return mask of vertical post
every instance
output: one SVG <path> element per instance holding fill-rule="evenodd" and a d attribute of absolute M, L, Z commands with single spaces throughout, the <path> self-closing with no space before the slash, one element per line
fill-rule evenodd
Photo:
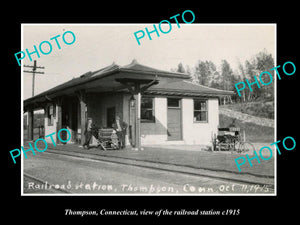
<path fill-rule="evenodd" d="M 33 140 L 34 123 L 34 112 L 32 108 L 29 108 L 28 113 L 28 138 L 29 140 Z"/>
<path fill-rule="evenodd" d="M 32 73 L 33 73 L 32 80 L 32 98 L 34 95 L 35 82 L 35 78 L 36 64 L 36 60 L 34 60 L 33 70 Z"/>
<path fill-rule="evenodd" d="M 86 106 L 87 108 L 86 101 L 86 95 L 84 90 L 79 90 L 81 91 L 76 91 L 75 93 L 79 101 L 79 111 L 80 117 L 78 121 L 80 124 L 81 130 L 81 134 L 80 143 L 82 146 L 85 142 L 85 137 L 86 123 Z"/>
<path fill-rule="evenodd" d="M 80 114 L 81 130 L 81 144 L 82 146 L 85 142 L 85 135 L 84 135 L 86 128 L 86 106 L 85 97 L 85 93 L 81 91 L 79 94 L 80 108 Z"/>
<path fill-rule="evenodd" d="M 28 67 L 32 68 L 32 71 L 25 71 L 25 70 L 22 72 L 31 73 L 33 74 L 32 79 L 32 98 L 34 95 L 35 79 L 35 75 L 36 73 L 39 74 L 44 74 L 44 72 L 42 72 L 36 71 L 37 68 L 42 69 L 44 69 L 44 67 L 36 66 L 36 60 L 34 60 L 34 64 L 33 66 L 25 65 L 24 66 L 24 67 Z"/>
<path fill-rule="evenodd" d="M 59 140 L 58 136 L 58 132 L 62 127 L 62 98 L 58 98 L 56 102 L 57 108 L 57 114 L 56 112 L 57 119 L 56 134 L 56 142 L 57 144 L 61 144 L 61 142 Z"/>
<path fill-rule="evenodd" d="M 215 151 L 216 135 L 213 131 L 212 133 L 212 137 L 211 135 L 212 139 L 212 151 Z"/>
<path fill-rule="evenodd" d="M 86 112 L 85 114 L 86 110 L 86 106 L 85 102 L 81 100 L 80 103 L 80 107 L 81 123 L 81 144 L 83 145 L 85 142 L 85 135 L 84 135 L 86 128 L 86 114 L 85 116 Z"/>
<path fill-rule="evenodd" d="M 129 103 L 129 114 L 130 112 L 129 119 L 129 129 L 130 139 L 132 147 L 135 147 L 136 145 L 136 136 L 135 128 L 136 120 L 135 122 L 136 115 L 135 117 L 136 108 L 135 110 L 136 104 L 136 100 L 133 95 L 131 96 Z"/>
<path fill-rule="evenodd" d="M 35 76 L 35 72 L 33 72 L 32 81 L 32 98 L 34 95 L 34 88 Z"/>
<path fill-rule="evenodd" d="M 140 128 L 141 112 L 141 96 L 140 85 L 138 84 L 136 84 L 135 88 L 136 94 L 136 98 L 135 96 L 136 102 L 136 147 L 138 150 L 142 150 L 141 145 L 141 132 Z"/>
<path fill-rule="evenodd" d="M 45 134 L 46 136 L 45 131 L 46 127 L 48 123 L 48 106 L 46 103 L 44 106 L 44 113 L 43 122 L 44 120 L 43 125 L 43 137 L 45 140 Z"/>
<path fill-rule="evenodd" d="M 245 142 L 246 141 L 245 130 L 243 130 L 243 141 Z"/>
<path fill-rule="evenodd" d="M 73 121 L 72 105 L 74 104 L 72 100 L 71 99 L 68 103 L 68 119 L 67 123 L 68 123 L 67 129 L 70 130 L 71 136 L 71 142 L 73 142 L 75 134 L 74 136 Z"/>

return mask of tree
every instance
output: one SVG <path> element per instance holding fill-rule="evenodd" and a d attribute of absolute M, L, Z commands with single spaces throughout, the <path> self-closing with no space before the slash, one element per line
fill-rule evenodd
<path fill-rule="evenodd" d="M 186 65 L 185 70 L 186 74 L 192 75 L 192 73 L 191 69 L 189 65 Z"/>
<path fill-rule="evenodd" d="M 208 72 L 204 61 L 199 60 L 195 67 L 195 75 L 197 79 L 198 77 L 198 80 L 199 84 L 203 85 L 207 82 Z"/>
<path fill-rule="evenodd" d="M 220 73 L 218 71 L 214 71 L 210 80 L 210 84 L 209 87 L 220 89 L 222 89 L 221 78 Z"/>
<path fill-rule="evenodd" d="M 274 60 L 271 54 L 269 54 L 264 48 L 264 50 L 260 52 L 255 56 L 255 61 L 254 59 L 255 64 L 255 68 L 257 73 L 258 80 L 259 79 L 259 75 L 263 72 L 267 71 L 267 72 L 271 73 L 272 77 L 271 78 L 266 74 L 264 74 L 261 78 L 263 82 L 267 84 L 267 83 L 271 82 L 270 84 L 265 86 L 262 83 L 261 86 L 261 95 L 260 97 L 273 99 L 274 97 L 274 70 L 272 71 L 269 70 L 274 67 Z"/>
<path fill-rule="evenodd" d="M 222 60 L 221 63 L 221 72 L 222 86 L 224 90 L 234 90 L 234 75 L 229 63 L 225 60 Z"/>
<path fill-rule="evenodd" d="M 269 70 L 274 67 L 274 60 L 271 54 L 270 54 L 264 49 L 249 59 L 245 61 L 243 65 L 240 61 L 238 68 L 238 72 L 233 72 L 233 71 L 229 63 L 225 59 L 221 61 L 220 69 L 217 69 L 216 65 L 211 61 L 207 61 L 199 60 L 194 67 L 190 67 L 187 65 L 183 66 L 180 62 L 175 69 L 171 69 L 171 71 L 185 73 L 190 75 L 193 82 L 213 88 L 234 91 L 238 97 L 237 96 L 236 100 L 241 101 L 248 101 L 256 99 L 263 98 L 274 99 L 274 80 L 270 81 L 270 77 L 268 74 L 264 74 L 261 78 L 262 82 L 267 83 L 272 82 L 268 85 L 264 85 L 260 82 L 259 75 L 263 72 L 268 71 L 272 75 L 272 79 L 274 79 L 274 71 Z M 241 91 L 241 99 L 237 94 L 235 84 L 239 82 L 245 82 L 246 88 Z M 246 82 L 246 78 L 250 84 L 256 81 L 254 77 L 255 76 L 259 82 L 260 88 L 256 84 L 250 85 L 253 91 L 251 92 Z"/>
<path fill-rule="evenodd" d="M 170 70 L 174 72 L 185 73 L 185 69 L 182 63 L 180 62 L 177 66 L 177 68 L 176 69 L 172 69 Z"/>
<path fill-rule="evenodd" d="M 217 73 L 215 64 L 211 61 L 203 61 L 199 60 L 195 67 L 195 77 L 197 77 L 201 85 L 210 86 L 211 86 L 211 83 L 217 83 L 219 78 L 218 79 L 219 74 Z"/>
<path fill-rule="evenodd" d="M 254 99 L 265 98 L 274 99 L 274 71 L 269 70 L 274 67 L 274 60 L 271 54 L 267 53 L 267 51 L 263 50 L 250 59 L 245 61 L 244 66 L 240 63 L 239 66 L 239 71 L 242 76 L 238 82 L 242 81 L 246 83 L 246 79 L 248 79 L 248 82 L 251 83 L 255 82 L 255 76 L 259 82 L 260 88 L 255 84 L 251 85 L 252 93 L 249 88 L 245 88 L 242 92 L 242 97 L 244 101 L 249 101 Z M 262 83 L 260 80 L 260 73 L 268 71 L 272 76 L 272 78 L 266 74 L 261 77 Z M 269 85 L 263 85 L 262 82 L 267 84 L 267 83 L 271 82 Z"/>
<path fill-rule="evenodd" d="M 255 80 L 254 76 L 256 76 L 256 65 L 255 61 L 249 62 L 251 61 L 246 60 L 245 63 L 245 71 L 247 75 L 248 82 L 251 83 L 255 82 Z M 243 90 L 247 89 L 248 95 L 247 99 L 248 101 L 254 98 L 256 98 L 260 96 L 261 95 L 261 91 L 259 87 L 255 84 L 250 86 L 253 91 L 251 92 L 250 88 L 246 88 Z M 244 81 L 245 83 L 247 82 L 245 81 Z"/>
<path fill-rule="evenodd" d="M 239 62 L 238 67 L 238 68 L 240 72 L 241 76 L 238 77 L 238 82 L 243 81 L 245 81 L 246 77 L 245 69 L 244 68 L 241 62 Z M 244 89 L 245 90 L 241 93 L 243 101 L 245 102 L 246 100 L 246 90 Z"/>

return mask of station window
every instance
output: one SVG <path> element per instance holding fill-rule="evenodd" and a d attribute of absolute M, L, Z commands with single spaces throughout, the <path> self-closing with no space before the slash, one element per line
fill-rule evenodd
<path fill-rule="evenodd" d="M 207 100 L 200 100 L 194 99 L 194 122 L 208 122 L 208 115 L 207 104 Z"/>
<path fill-rule="evenodd" d="M 172 98 L 168 98 L 167 101 L 168 108 L 180 108 L 180 99 Z"/>
<path fill-rule="evenodd" d="M 148 97 L 142 97 L 141 100 L 141 122 L 155 122 L 154 111 L 154 98 Z"/>
<path fill-rule="evenodd" d="M 55 109 L 54 105 L 49 105 L 48 108 L 47 112 L 48 122 L 48 126 L 53 126 L 55 114 Z"/>

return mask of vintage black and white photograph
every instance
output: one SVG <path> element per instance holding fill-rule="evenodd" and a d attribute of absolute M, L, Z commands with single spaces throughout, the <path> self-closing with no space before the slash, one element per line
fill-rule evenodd
<path fill-rule="evenodd" d="M 278 153 L 274 144 L 276 128 L 276 83 L 278 79 L 276 72 L 276 24 L 200 24 L 170 21 L 156 24 L 22 24 L 22 51 L 16 57 L 16 64 L 21 63 L 22 81 L 21 117 L 22 121 L 22 164 L 21 195 L 143 195 L 148 196 L 179 195 L 212 195 L 276 195 L 276 157 Z M 285 64 L 286 71 L 291 74 L 292 64 Z"/>

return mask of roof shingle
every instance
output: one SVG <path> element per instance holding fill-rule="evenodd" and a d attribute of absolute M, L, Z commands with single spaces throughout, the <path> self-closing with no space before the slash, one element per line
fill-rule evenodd
<path fill-rule="evenodd" d="M 225 91 L 207 87 L 187 81 L 191 77 L 187 74 L 167 71 L 157 69 L 140 64 L 134 59 L 130 64 L 124 66 L 120 66 L 114 63 L 108 66 L 93 72 L 90 71 L 68 81 L 55 87 L 50 89 L 35 96 L 25 100 L 26 102 L 30 102 L 37 98 L 62 91 L 69 88 L 87 83 L 111 75 L 115 73 L 128 73 L 137 74 L 141 76 L 146 75 L 156 75 L 161 77 L 176 78 L 171 82 L 161 82 L 156 85 L 151 87 L 148 91 L 162 91 L 166 92 L 170 91 L 178 93 L 190 93 L 219 95 L 230 95 L 234 93 L 230 91 Z"/>

